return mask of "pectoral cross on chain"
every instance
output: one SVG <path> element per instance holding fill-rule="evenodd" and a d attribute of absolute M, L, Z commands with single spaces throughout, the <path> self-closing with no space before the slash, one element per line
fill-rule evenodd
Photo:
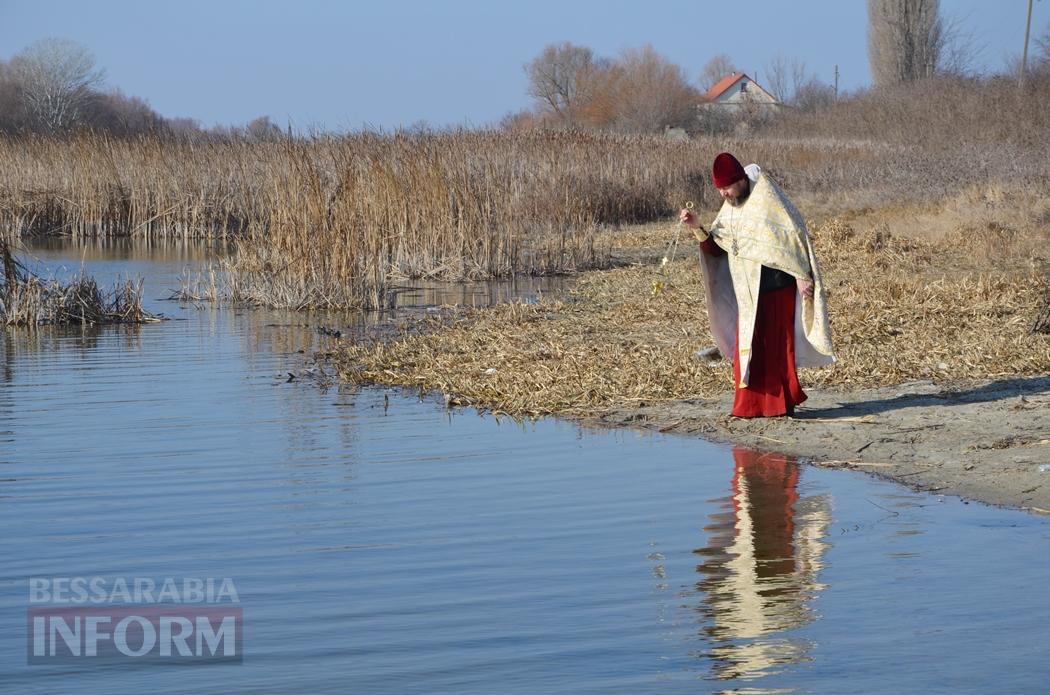
<path fill-rule="evenodd" d="M 732 252 L 734 256 L 738 256 L 738 231 L 734 225 L 733 212 L 734 211 L 730 210 L 730 218 L 728 227 L 732 234 Z"/>

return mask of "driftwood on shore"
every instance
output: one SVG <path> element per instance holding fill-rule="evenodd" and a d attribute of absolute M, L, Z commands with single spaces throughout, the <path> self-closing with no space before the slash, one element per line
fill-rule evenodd
<path fill-rule="evenodd" d="M 3 283 L 0 287 L 0 322 L 7 326 L 26 326 L 80 324 L 144 323 L 161 320 L 142 308 L 141 295 L 141 281 L 126 280 L 108 291 L 101 290 L 94 278 L 81 274 L 66 283 L 38 278 L 13 256 L 8 242 L 0 240 L 0 257 L 3 267 Z"/>

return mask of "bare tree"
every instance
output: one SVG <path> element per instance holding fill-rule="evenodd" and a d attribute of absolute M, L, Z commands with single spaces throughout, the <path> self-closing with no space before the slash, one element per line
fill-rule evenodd
<path fill-rule="evenodd" d="M 14 57 L 11 62 L 11 67 L 20 85 L 27 111 L 40 129 L 49 132 L 64 131 L 75 125 L 93 94 L 93 89 L 101 85 L 104 79 L 104 72 L 96 67 L 94 58 L 85 48 L 70 40 L 53 38 L 48 38 L 36 42 Z"/>
<path fill-rule="evenodd" d="M 782 54 L 778 54 L 765 68 L 766 80 L 765 78 L 766 86 L 772 95 L 779 101 L 783 103 L 787 101 L 788 97 L 788 65 L 787 61 Z"/>
<path fill-rule="evenodd" d="M 966 76 L 975 75 L 978 71 L 978 64 L 986 49 L 986 45 L 978 41 L 973 32 L 965 29 L 963 23 L 956 17 L 940 17 L 937 21 L 939 25 L 937 36 L 939 44 L 936 48 L 937 60 L 936 69 L 938 73 Z"/>
<path fill-rule="evenodd" d="M 581 93 L 586 97 L 579 101 L 577 110 L 578 122 L 582 125 L 593 128 L 606 129 L 614 127 L 618 119 L 621 107 L 622 92 L 625 88 L 624 79 L 624 68 L 619 62 L 606 59 L 598 59 L 592 68 L 581 81 Z"/>
<path fill-rule="evenodd" d="M 621 72 L 616 124 L 618 129 L 629 132 L 658 133 L 669 127 L 693 127 L 696 116 L 696 109 L 701 97 L 698 91 L 689 85 L 682 69 L 659 55 L 650 45 L 640 49 L 627 49 L 621 56 L 617 64 Z"/>
<path fill-rule="evenodd" d="M 737 68 L 729 57 L 723 54 L 718 54 L 709 60 L 701 72 L 699 78 L 699 85 L 702 90 L 707 91 L 725 76 L 738 71 Z"/>
<path fill-rule="evenodd" d="M 575 118 L 574 110 L 583 96 L 580 89 L 595 64 L 591 49 L 566 42 L 546 46 L 539 56 L 524 67 L 529 81 L 528 94 L 536 100 L 539 108 L 543 111 L 555 114 L 566 121 L 573 122 Z"/>
<path fill-rule="evenodd" d="M 869 61 L 875 85 L 882 86 L 932 76 L 937 68 L 944 42 L 944 26 L 939 17 L 939 0 L 868 0 L 869 29 L 868 34 Z"/>
<path fill-rule="evenodd" d="M 1050 24 L 1048 24 L 1042 35 L 1034 40 L 1039 50 L 1034 58 L 1033 65 L 1033 72 L 1045 72 L 1050 71 Z"/>
<path fill-rule="evenodd" d="M 794 103 L 797 92 L 812 78 L 808 77 L 805 63 L 797 59 L 788 59 L 779 53 L 765 68 L 766 82 L 772 94 L 782 103 Z"/>

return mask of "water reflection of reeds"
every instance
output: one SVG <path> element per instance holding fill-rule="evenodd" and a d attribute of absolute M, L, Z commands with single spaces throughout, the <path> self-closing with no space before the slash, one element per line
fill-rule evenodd
<path fill-rule="evenodd" d="M 714 501 L 719 510 L 709 516 L 707 545 L 693 552 L 705 558 L 696 568 L 703 577 L 696 585 L 705 641 L 711 645 L 707 655 L 715 661 L 713 677 L 720 679 L 754 679 L 777 672 L 783 666 L 805 660 L 812 646 L 808 639 L 791 633 L 815 619 L 811 603 L 823 586 L 817 581 L 827 544 L 824 539 L 830 519 L 830 499 L 825 496 L 800 497 L 798 491 L 799 465 L 794 459 L 781 455 L 736 448 L 732 496 Z"/>
<path fill-rule="evenodd" d="M 41 236 L 17 242 L 18 249 L 31 258 L 46 262 L 54 259 L 71 260 L 74 256 L 77 261 L 88 263 L 117 261 L 174 264 L 201 265 L 229 250 L 229 245 L 221 239 L 215 240 L 147 237 L 101 236 L 63 237 Z"/>
<path fill-rule="evenodd" d="M 37 353 L 50 353 L 61 352 L 76 357 L 90 356 L 105 336 L 116 336 L 119 345 L 126 350 L 138 350 L 141 346 L 141 332 L 144 327 L 140 324 L 122 324 L 118 326 L 106 326 L 95 324 L 78 324 L 65 326 L 50 325 L 36 327 L 33 331 L 9 327 L 5 333 L 3 343 L 8 362 L 19 356 Z"/>

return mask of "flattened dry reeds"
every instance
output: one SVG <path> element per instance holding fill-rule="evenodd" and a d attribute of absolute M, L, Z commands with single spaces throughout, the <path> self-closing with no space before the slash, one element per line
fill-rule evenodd
<path fill-rule="evenodd" d="M 157 317 L 143 310 L 141 300 L 141 283 L 127 280 L 108 292 L 103 292 L 93 278 L 82 275 L 67 283 L 42 280 L 29 273 L 13 256 L 7 243 L 0 240 L 0 258 L 3 264 L 4 280 L 0 288 L 0 320 L 4 325 L 33 327 L 43 325 L 137 323 L 157 321 Z"/>
<path fill-rule="evenodd" d="M 667 265 L 668 289 L 654 297 L 650 287 L 656 271 L 650 266 L 583 274 L 569 298 L 463 312 L 448 320 L 429 319 L 423 327 L 395 341 L 345 345 L 334 354 L 343 378 L 351 381 L 406 385 L 445 392 L 451 403 L 473 405 L 518 415 L 566 414 L 591 415 L 609 408 L 656 401 L 709 397 L 732 391 L 731 364 L 708 366 L 692 357 L 696 349 L 711 344 L 698 267 L 694 257 Z M 968 245 L 953 237 L 937 242 L 901 238 L 886 232 L 858 233 L 838 219 L 816 227 L 812 238 L 826 278 L 839 363 L 828 369 L 802 371 L 806 385 L 849 388 L 883 386 L 920 378 L 975 379 L 1050 371 L 1050 339 L 1028 333 L 1032 318 L 1050 282 L 1028 259 L 1003 253 L 995 264 L 974 258 Z"/>

